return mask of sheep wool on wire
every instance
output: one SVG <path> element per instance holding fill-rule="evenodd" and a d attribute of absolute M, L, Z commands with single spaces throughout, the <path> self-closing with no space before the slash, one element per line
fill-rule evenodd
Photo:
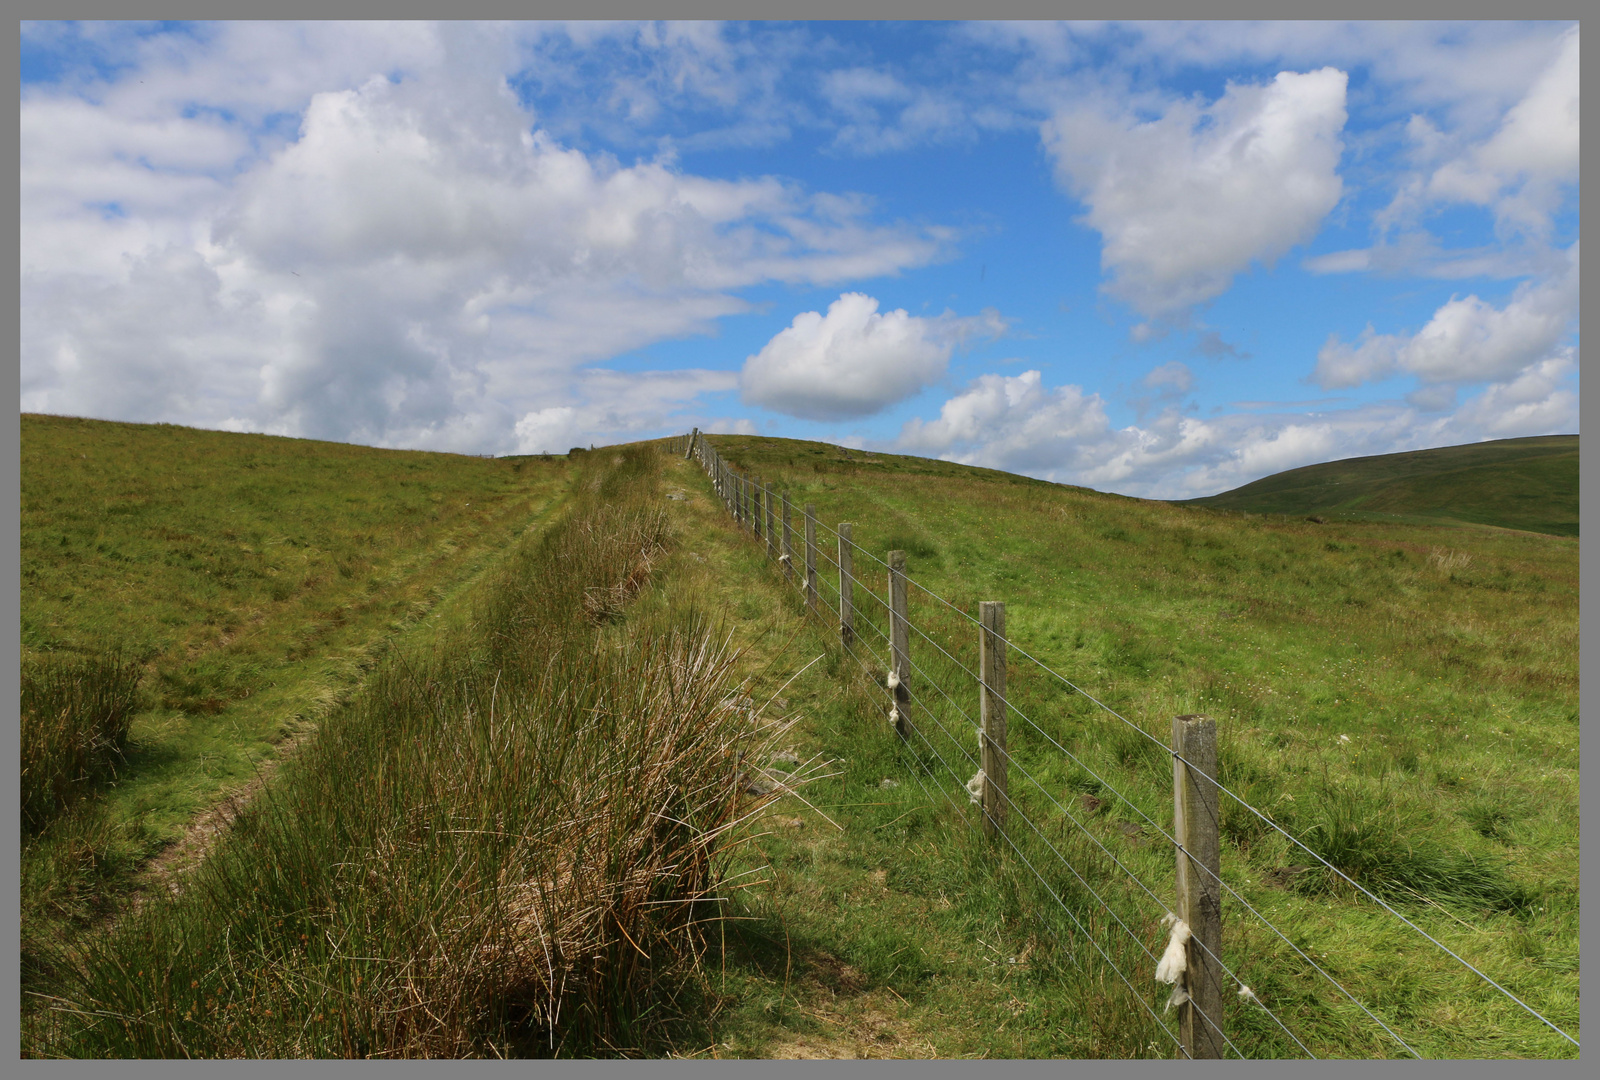
<path fill-rule="evenodd" d="M 1186 947 L 1192 933 L 1188 924 L 1169 911 L 1162 919 L 1162 924 L 1171 927 L 1168 944 L 1158 964 L 1155 974 L 1156 981 L 1175 986 L 1166 1004 L 1164 1011 L 1169 1011 L 1174 1005 L 1181 1005 L 1190 998 L 1183 985 L 1178 985 L 1180 977 L 1186 969 Z"/>
<path fill-rule="evenodd" d="M 969 795 L 969 799 L 972 804 L 981 806 L 983 802 L 983 794 L 987 779 L 984 772 L 981 768 L 966 785 L 966 789 Z"/>
<path fill-rule="evenodd" d="M 900 679 L 896 671 L 889 670 L 886 680 L 886 685 L 889 690 L 895 690 L 900 684 Z"/>
<path fill-rule="evenodd" d="M 1157 981 L 1169 984 L 1176 984 L 1180 975 L 1186 970 L 1186 946 L 1191 936 L 1190 926 L 1169 911 L 1162 919 L 1162 925 L 1171 927 L 1168 944 L 1158 964 L 1155 975 Z"/>

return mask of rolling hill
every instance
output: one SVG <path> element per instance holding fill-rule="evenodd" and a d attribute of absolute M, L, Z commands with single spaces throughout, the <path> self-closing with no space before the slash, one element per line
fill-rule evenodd
<path fill-rule="evenodd" d="M 1579 536 L 1578 434 L 1513 439 L 1328 462 L 1286 471 L 1216 495 L 1181 501 L 1182 505 L 1256 513 L 1413 523 L 1469 523 L 1565 536 Z"/>

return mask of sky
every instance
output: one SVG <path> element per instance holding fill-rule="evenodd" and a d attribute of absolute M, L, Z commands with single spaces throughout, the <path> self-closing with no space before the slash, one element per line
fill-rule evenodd
<path fill-rule="evenodd" d="M 1196 498 L 1322 460 L 1578 430 L 1578 27 L 1576 23 L 224 23 L 21 23 L 20 138 L 21 410 L 477 454 L 557 452 L 700 430 L 811 439 L 976 464 L 1148 499 Z"/>

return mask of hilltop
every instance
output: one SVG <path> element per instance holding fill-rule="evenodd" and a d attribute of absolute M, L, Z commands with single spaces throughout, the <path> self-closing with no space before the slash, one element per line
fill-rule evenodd
<path fill-rule="evenodd" d="M 1487 525 L 1562 536 L 1579 536 L 1578 434 L 1501 440 L 1403 453 L 1345 459 L 1289 470 L 1213 496 L 1179 501 L 1183 505 L 1255 513 L 1412 523 Z"/>

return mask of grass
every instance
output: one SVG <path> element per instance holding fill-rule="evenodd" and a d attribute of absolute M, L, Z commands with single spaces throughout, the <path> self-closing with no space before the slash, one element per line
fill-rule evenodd
<path fill-rule="evenodd" d="M 1229 492 L 1187 501 L 1187 505 L 1254 513 L 1325 516 L 1340 519 L 1438 523 L 1463 522 L 1577 537 L 1579 527 L 1577 434 L 1491 441 L 1452 447 L 1327 462 L 1275 474 Z"/>
<path fill-rule="evenodd" d="M 21 815 L 25 832 L 36 833 L 95 786 L 114 776 L 125 749 L 132 716 L 137 706 L 140 669 L 114 655 L 81 658 L 39 659 L 24 663 L 20 672 L 21 693 L 20 714 Z"/>
<path fill-rule="evenodd" d="M 438 649 L 401 649 L 316 731 L 179 895 L 59 960 L 58 1005 L 115 1015 L 97 1021 L 63 1011 L 34 1016 L 34 1052 L 69 1054 L 506 1054 L 734 1056 L 1173 1057 L 1152 956 L 1162 949 L 1173 856 L 1153 830 L 1171 821 L 1170 716 L 1203 711 L 1218 720 L 1221 780 L 1565 1029 L 1578 1036 L 1577 541 L 1486 527 L 1264 518 L 1110 496 L 947 463 L 755 437 L 715 436 L 733 463 L 779 483 L 827 524 L 849 520 L 865 553 L 911 552 L 913 737 L 897 739 L 886 718 L 881 567 L 858 554 L 856 656 L 729 522 L 694 463 L 612 450 L 574 456 L 570 499 L 539 539 L 498 554 L 492 585 L 442 606 Z M 1569 1046 L 1368 900 L 1312 868 L 1310 857 L 1224 797 L 1224 879 L 1290 939 L 1224 900 L 1224 960 L 1317 1056 L 1405 1056 L 1396 1043 L 1312 968 L 1315 961 L 1427 1057 L 1573 1057 Z M 1005 599 L 1010 639 L 1074 681 L 1077 693 L 1013 655 L 1009 678 L 1015 811 L 1004 843 L 986 841 L 963 791 L 973 752 L 975 630 L 922 587 L 974 615 L 978 599 Z M 762 767 L 800 775 L 768 801 L 691 800 L 669 816 L 693 824 L 654 847 L 625 794 L 693 790 L 699 746 L 731 749 L 715 776 Z M 651 701 L 696 662 L 718 679 L 701 726 L 676 727 Z M 646 905 L 612 856 L 621 845 L 651 866 L 693 867 L 676 903 Z M 1229 1036 L 1251 1057 L 1303 1054 L 1259 1009 L 1228 1001 Z M 560 923 L 580 942 L 619 928 L 571 967 L 542 952 Z M 604 826 L 564 829 L 579 791 L 606 791 Z M 533 648 L 547 606 L 583 633 Z M 560 840 L 584 845 L 596 875 L 578 882 Z M 625 537 L 622 557 L 601 553 L 607 536 Z M 1116 862 L 1157 892 L 1144 895 Z"/>
<path fill-rule="evenodd" d="M 728 703 L 735 656 L 713 622 L 689 612 L 671 620 L 623 617 L 669 540 L 653 488 L 659 457 L 637 450 L 615 456 L 587 455 L 577 472 L 574 498 L 563 520 L 511 553 L 474 596 L 473 617 L 429 650 L 396 653 L 238 818 L 233 829 L 175 898 L 159 900 L 60 964 L 64 984 L 30 1035 L 36 1055 L 121 1057 L 488 1056 L 648 1052 L 676 1013 L 672 1000 L 705 947 L 703 932 L 737 815 L 761 806 L 744 798 L 734 772 L 742 748 L 759 751 L 765 730 Z M 617 601 L 598 608 L 585 600 L 597 594 Z"/>
<path fill-rule="evenodd" d="M 887 728 L 887 696 L 841 655 L 824 620 L 787 645 L 788 665 L 825 655 L 787 694 L 805 716 L 798 753 L 840 760 L 841 777 L 808 788 L 805 798 L 846 829 L 838 834 L 800 805 L 782 808 L 807 824 L 776 828 L 759 843 L 778 880 L 746 913 L 767 943 L 728 956 L 741 988 L 723 1015 L 718 1054 L 1170 1056 L 1136 996 L 1159 1010 L 1164 999 L 1135 940 L 1160 953 L 1162 904 L 1129 885 L 1092 838 L 1161 894 L 1170 890 L 1171 858 L 1145 818 L 1171 822 L 1170 764 L 1163 747 L 1172 714 L 1204 711 L 1219 721 L 1223 781 L 1576 1037 L 1577 1033 L 1577 542 L 1486 528 L 1248 518 L 1111 496 L 937 463 L 757 437 L 712 437 L 735 465 L 787 487 L 793 504 L 816 503 L 822 522 L 851 521 L 865 551 L 912 550 L 910 576 L 973 615 L 977 599 L 1006 599 L 1010 638 L 1132 721 L 1129 727 L 1013 655 L 1009 696 L 1031 723 L 1012 717 L 1013 799 L 1044 836 L 1017 825 L 1011 845 L 982 843 L 960 786 L 975 768 L 960 712 L 975 715 L 975 692 L 955 662 L 976 668 L 975 628 L 913 588 L 912 617 L 953 659 L 913 634 L 915 739 L 901 745 Z M 1572 1047 L 1374 904 L 1305 866 L 1315 861 L 1224 797 L 1224 879 L 1425 1056 L 1568 1056 Z M 1404 1052 L 1289 946 L 1230 898 L 1225 904 L 1225 959 L 1318 1056 L 1404 1056 Z M 737 538 L 722 570 L 732 603 L 786 641 L 799 607 L 752 544 Z M 1073 904 L 1084 888 L 1043 847 L 1048 838 L 1130 927 L 1091 928 L 1138 991 L 1123 986 L 1045 889 Z M 1230 1034 L 1253 1056 L 1304 1053 L 1262 1014 L 1229 1006 Z M 861 618 L 874 612 L 883 568 L 857 555 Z M 864 664 L 881 678 L 883 640 L 863 628 Z M 1061 1016 L 1116 1016 L 1121 1027 L 1095 1035 Z M 778 590 L 777 612 L 756 599 L 752 578 Z M 847 995 L 827 973 L 842 964 L 857 974 Z M 1023 956 L 1049 977 L 1025 980 L 1010 960 Z M 875 1015 L 886 1038 L 863 1037 Z M 767 959 L 782 942 L 783 969 Z"/>
<path fill-rule="evenodd" d="M 182 870 L 198 824 L 258 779 L 355 689 L 396 640 L 438 627 L 441 608 L 553 504 L 565 480 L 566 462 L 388 451 L 311 441 L 24 414 L 21 425 L 21 619 L 23 672 L 62 673 L 114 667 L 139 688 L 99 737 L 49 733 L 51 723 L 86 732 L 96 727 L 93 711 L 29 708 L 29 688 L 61 679 L 25 682 L 25 727 L 59 762 L 28 767 L 24 798 L 38 779 L 51 790 L 22 845 L 22 945 L 25 988 L 50 977 L 40 951 L 119 914 L 144 884 L 156 856 Z M 95 767 L 69 763 L 80 745 Z M 71 776 L 67 790 L 48 777 Z"/>

